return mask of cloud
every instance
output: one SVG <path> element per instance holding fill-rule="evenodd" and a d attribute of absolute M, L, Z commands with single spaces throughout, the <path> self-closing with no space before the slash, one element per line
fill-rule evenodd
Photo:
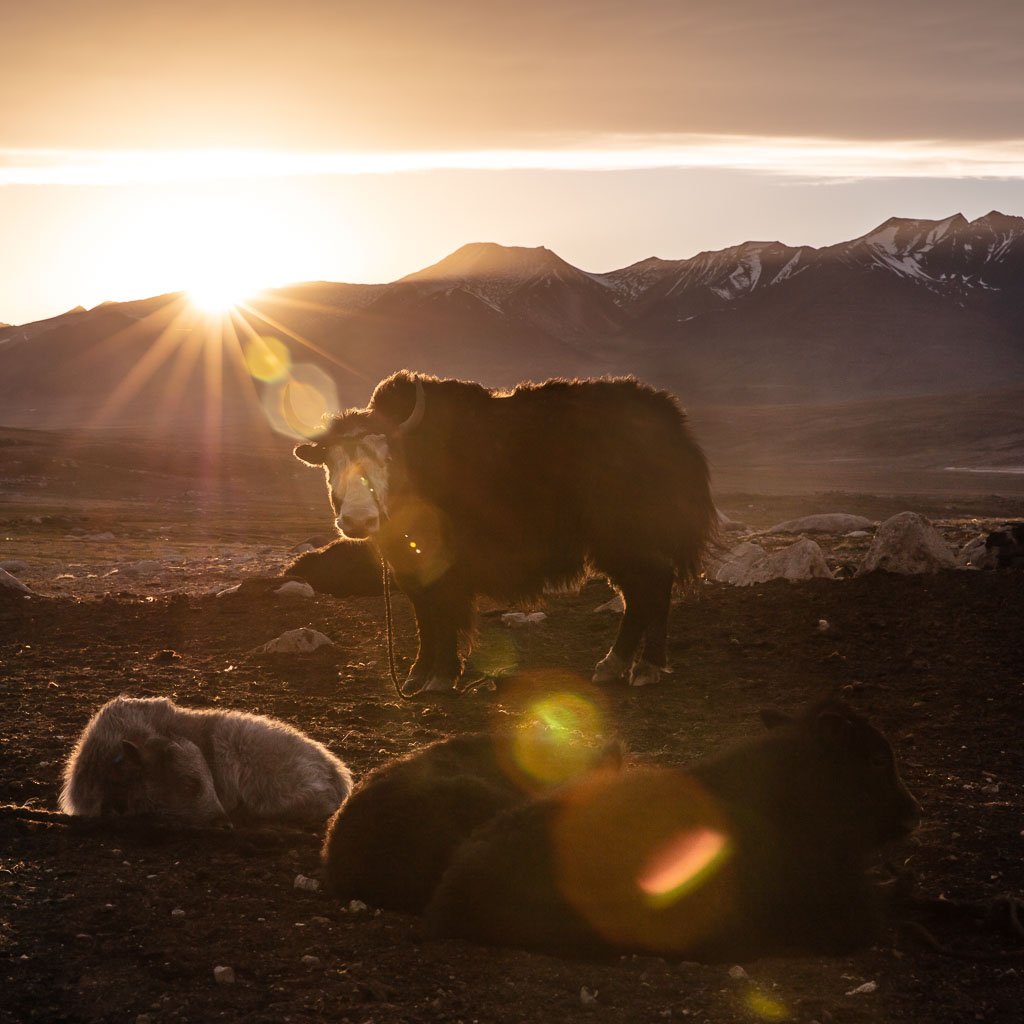
<path fill-rule="evenodd" d="M 973 142 L 927 139 L 902 141 L 699 134 L 636 136 L 619 134 L 577 139 L 573 144 L 518 148 L 312 152 L 243 149 L 131 150 L 0 149 L 0 185 L 65 186 L 118 186 L 284 178 L 407 174 L 449 170 L 589 172 L 670 169 L 723 170 L 822 181 L 898 178 L 1024 180 L 1024 138 Z"/>

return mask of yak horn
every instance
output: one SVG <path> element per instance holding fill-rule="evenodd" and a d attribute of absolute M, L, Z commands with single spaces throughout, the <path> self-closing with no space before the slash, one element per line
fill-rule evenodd
<path fill-rule="evenodd" d="M 417 379 L 415 383 L 416 394 L 414 407 L 408 418 L 397 426 L 394 432 L 395 436 L 404 436 L 417 427 L 422 420 L 425 408 L 425 392 L 421 381 Z"/>

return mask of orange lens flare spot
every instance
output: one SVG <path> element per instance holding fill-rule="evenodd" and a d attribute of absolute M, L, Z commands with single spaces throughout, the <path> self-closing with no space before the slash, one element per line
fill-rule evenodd
<path fill-rule="evenodd" d="M 324 371 L 310 364 L 299 364 L 284 373 L 283 378 L 270 383 L 263 396 L 264 411 L 274 428 L 279 432 L 293 438 L 306 438 L 314 436 L 322 429 L 324 418 L 337 411 L 339 406 L 336 388 L 333 381 Z"/>
<path fill-rule="evenodd" d="M 256 336 L 247 341 L 244 348 L 244 357 L 246 366 L 251 376 L 261 381 L 270 382 L 279 380 L 286 376 L 291 366 L 290 354 L 285 344 L 273 336 Z"/>
<path fill-rule="evenodd" d="M 664 906 L 672 903 L 701 884 L 722 866 L 731 852 L 727 835 L 710 828 L 698 827 L 673 836 L 656 849 L 645 864 L 637 880 L 638 886 L 652 905 Z"/>

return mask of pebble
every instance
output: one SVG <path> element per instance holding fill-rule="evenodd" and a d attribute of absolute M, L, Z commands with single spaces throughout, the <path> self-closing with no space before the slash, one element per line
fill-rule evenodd
<path fill-rule="evenodd" d="M 368 910 L 368 906 L 362 900 L 353 899 L 348 904 L 346 908 L 347 912 L 354 914 L 365 912 Z"/>
<path fill-rule="evenodd" d="M 748 979 L 749 975 L 741 965 L 735 965 L 729 968 L 728 973 L 729 977 L 735 980 L 741 980 Z"/>
<path fill-rule="evenodd" d="M 180 919 L 186 917 L 186 911 L 181 908 L 176 908 L 171 911 L 172 918 Z"/>
<path fill-rule="evenodd" d="M 313 892 L 318 891 L 320 887 L 320 882 L 316 879 L 300 874 L 294 879 L 293 887 L 296 889 Z"/>
<path fill-rule="evenodd" d="M 213 971 L 214 979 L 218 984 L 229 985 L 235 983 L 235 974 L 233 968 L 229 966 L 214 966 Z"/>
<path fill-rule="evenodd" d="M 322 964 L 320 958 L 314 955 L 307 955 L 302 956 L 301 961 L 303 964 L 309 967 L 318 967 Z"/>
<path fill-rule="evenodd" d="M 599 993 L 598 990 L 592 990 L 586 986 L 581 986 L 579 994 L 580 1003 L 584 1006 L 591 1007 L 596 1005 Z"/>
<path fill-rule="evenodd" d="M 868 981 L 846 992 L 846 996 L 850 996 L 864 994 L 870 994 L 876 992 L 879 985 L 874 981 Z"/>

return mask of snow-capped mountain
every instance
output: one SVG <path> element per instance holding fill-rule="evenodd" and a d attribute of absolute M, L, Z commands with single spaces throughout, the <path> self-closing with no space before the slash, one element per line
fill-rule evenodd
<path fill-rule="evenodd" d="M 499 385 L 551 376 L 631 372 L 675 391 L 690 405 L 830 402 L 961 393 L 1024 383 L 1024 219 L 994 212 L 970 222 L 958 214 L 938 221 L 892 218 L 856 239 L 821 248 L 758 240 L 676 261 L 653 258 L 605 274 L 582 271 L 547 249 L 467 244 L 439 262 L 390 284 L 360 285 L 315 282 L 267 292 L 248 317 L 256 334 L 275 334 L 289 347 L 292 362 L 316 363 L 336 380 L 341 403 L 363 404 L 376 380 L 402 366 Z M 0 328 L 0 425 L 71 425 L 99 414 L 136 427 L 153 408 L 167 409 L 166 379 L 196 408 L 176 418 L 176 430 L 201 429 L 209 412 L 201 375 L 211 373 L 209 358 L 200 356 L 202 327 L 179 295 L 81 309 L 37 324 Z M 257 409 L 251 382 L 235 370 L 221 374 L 223 424 Z M 159 352 L 182 350 L 182 359 L 164 372 L 149 354 L 162 336 Z M 121 381 L 129 376 L 134 388 L 127 399 Z"/>

